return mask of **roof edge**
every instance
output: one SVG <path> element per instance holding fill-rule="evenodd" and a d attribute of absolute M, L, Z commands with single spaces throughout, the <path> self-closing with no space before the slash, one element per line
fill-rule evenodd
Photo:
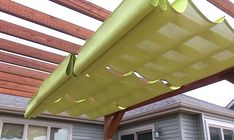
<path fill-rule="evenodd" d="M 229 109 L 230 108 L 233 106 L 234 106 L 234 99 L 225 107 Z"/>
<path fill-rule="evenodd" d="M 103 125 L 103 121 L 101 120 L 93 120 L 82 118 L 72 118 L 68 116 L 58 116 L 47 114 L 44 113 L 44 114 L 38 116 L 39 118 L 43 118 L 50 119 L 48 118 L 54 119 L 66 121 L 70 121 L 82 123 L 97 124 Z M 4 108 L 0 108 L 0 112 L 12 114 L 16 114 L 21 116 L 21 114 L 23 118 L 24 114 L 25 110 L 21 109 L 14 109 L 6 108 L 8 109 Z"/>

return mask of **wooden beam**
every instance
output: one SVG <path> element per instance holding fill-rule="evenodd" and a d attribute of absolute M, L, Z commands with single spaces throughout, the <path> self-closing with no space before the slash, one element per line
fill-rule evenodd
<path fill-rule="evenodd" d="M 104 140 L 112 140 L 113 137 L 115 133 L 116 132 L 119 125 L 125 113 L 124 109 L 123 111 L 120 111 L 115 113 L 111 115 L 105 116 L 104 119 Z"/>
<path fill-rule="evenodd" d="M 66 21 L 47 14 L 41 12 L 28 7 L 22 5 L 17 3 L 10 0 L 1 0 L 0 3 L 0 11 L 4 12 L 11 15 L 27 20 L 35 23 L 64 33 L 83 39 L 87 39 L 91 36 L 93 32 L 80 26 L 76 25 Z"/>
<path fill-rule="evenodd" d="M 49 74 L 47 73 L 45 73 L 37 71 L 30 69 L 29 69 L 22 67 L 12 65 L 4 63 L 0 63 L 0 71 L 3 72 L 17 75 L 26 77 L 34 79 L 43 80 L 47 78 Z"/>
<path fill-rule="evenodd" d="M 111 12 L 107 10 L 92 3 L 85 0 L 50 0 L 61 5 L 69 8 L 74 10 L 78 12 L 94 18 L 101 21 L 105 21 L 105 19 L 107 19 L 111 14 Z"/>
<path fill-rule="evenodd" d="M 208 1 L 223 11 L 228 14 L 232 17 L 234 17 L 234 9 L 233 11 L 234 7 L 234 3 L 233 3 L 229 0 L 208 0 Z"/>
<path fill-rule="evenodd" d="M 180 89 L 169 92 L 160 96 L 158 96 L 143 102 L 132 106 L 127 108 L 126 111 L 132 110 L 149 104 L 162 100 L 168 98 L 173 97 L 173 96 L 181 94 L 195 89 L 206 86 L 210 84 L 212 84 L 219 81 L 224 80 L 224 79 L 223 75 L 230 72 L 234 70 L 234 67 L 231 67 L 233 68 L 228 69 L 213 75 L 207 77 L 202 79 L 189 84 L 181 87 Z"/>
<path fill-rule="evenodd" d="M 0 21 L 0 32 L 10 35 L 20 38 L 37 43 L 51 47 L 57 49 L 75 54 L 77 54 L 81 46 L 64 40 L 38 32 L 18 25 L 1 20 Z M 1 0 L 0 3 L 2 2 Z"/>
<path fill-rule="evenodd" d="M 13 90 L 25 92 L 31 93 L 33 94 L 37 92 L 38 88 L 36 87 L 29 86 L 16 83 L 9 82 L 0 80 L 0 88 L 8 89 Z"/>
<path fill-rule="evenodd" d="M 16 53 L 19 54 L 30 57 L 46 61 L 51 62 L 56 64 L 60 64 L 64 59 L 65 57 L 60 55 L 45 51 L 35 48 L 24 45 L 14 42 L 3 39 L 0 39 L 0 49 L 10 52 Z"/>
<path fill-rule="evenodd" d="M 3 94 L 12 95 L 16 96 L 20 96 L 24 97 L 31 98 L 34 94 L 26 92 L 18 91 L 9 89 L 1 88 L 0 89 L 0 93 Z"/>
<path fill-rule="evenodd" d="M 231 71 L 227 73 L 225 73 L 222 77 L 233 84 L 234 84 L 234 70 L 232 71 Z"/>
<path fill-rule="evenodd" d="M 11 54 L 3 52 L 0 51 L 0 61 L 13 64 L 25 67 L 31 68 L 42 71 L 48 72 L 52 73 L 51 72 L 55 70 L 57 66 L 52 64 L 47 63 L 35 60 L 23 57 Z"/>
<path fill-rule="evenodd" d="M 42 81 L 43 80 L 34 79 L 26 77 L 13 74 L 6 73 L 4 72 L 0 72 L 0 80 L 10 82 L 16 83 L 24 85 L 26 85 L 34 87 L 39 87 L 41 85 Z"/>

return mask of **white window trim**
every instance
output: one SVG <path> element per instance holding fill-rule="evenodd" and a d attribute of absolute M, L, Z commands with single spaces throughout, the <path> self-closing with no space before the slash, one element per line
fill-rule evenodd
<path fill-rule="evenodd" d="M 134 128 L 122 130 L 123 131 L 119 131 L 118 138 L 118 140 L 121 140 L 121 136 L 130 134 L 134 134 L 134 140 L 137 140 L 137 133 L 138 133 L 146 131 L 152 131 L 152 138 L 154 139 L 153 133 L 154 131 L 154 125 L 152 124 L 148 125 L 146 125 Z"/>
<path fill-rule="evenodd" d="M 31 125 L 36 126 L 47 127 L 47 140 L 49 140 L 49 138 L 51 130 L 52 127 L 59 128 L 64 128 L 68 130 L 68 140 L 72 140 L 72 129 L 73 129 L 72 125 L 67 124 L 63 123 L 53 122 L 49 121 L 35 120 L 29 120 L 20 118 L 8 117 L 0 117 L 0 136 L 2 132 L 2 129 L 3 123 L 21 124 L 25 125 L 24 126 L 23 140 L 27 140 L 28 126 Z"/>
<path fill-rule="evenodd" d="M 205 128 L 207 136 L 207 139 L 210 140 L 210 131 L 209 127 L 213 127 L 220 128 L 221 132 L 221 134 L 222 140 L 224 140 L 223 129 L 225 129 L 232 130 L 234 133 L 234 123 L 230 123 L 214 120 L 207 119 L 203 122 L 205 122 Z"/>

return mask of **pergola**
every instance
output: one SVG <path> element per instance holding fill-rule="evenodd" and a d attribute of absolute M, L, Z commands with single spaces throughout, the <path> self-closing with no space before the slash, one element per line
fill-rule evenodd
<path fill-rule="evenodd" d="M 64 56 L 51 52 L 49 52 L 34 48 L 11 41 L 3 39 L 0 39 L 0 48 L 5 51 L 0 51 L 0 93 L 31 98 L 37 91 L 42 83 L 57 67 L 65 58 Z M 9 0 L 2 0 L 0 3 L 0 11 L 22 19 L 62 32 L 81 39 L 86 40 L 95 33 L 92 31 L 74 24 L 30 8 Z M 215 74 L 185 85 L 178 89 L 134 105 L 113 114 L 106 115 L 104 120 L 105 130 L 105 140 L 111 140 L 125 112 L 154 102 L 180 94 L 188 91 L 214 83 L 223 80 L 228 80 L 229 82 L 234 83 L 234 68 L 232 67 Z M 5 34 L 54 48 L 73 54 L 79 54 L 79 49 L 82 47 L 74 43 L 64 40 L 36 31 L 11 23 L 0 19 L 0 31 Z M 84 0 L 50 0 L 56 3 L 103 22 L 111 15 L 111 12 L 105 9 Z M 228 0 L 207 0 L 234 18 L 234 5 Z M 28 59 L 33 58 L 35 59 Z"/>

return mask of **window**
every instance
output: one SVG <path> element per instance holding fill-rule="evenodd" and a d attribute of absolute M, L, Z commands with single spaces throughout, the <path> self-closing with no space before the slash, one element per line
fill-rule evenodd
<path fill-rule="evenodd" d="M 7 123 L 3 123 L 1 135 L 1 140 L 21 140 L 23 139 L 24 125 L 16 124 Z"/>
<path fill-rule="evenodd" d="M 27 139 L 30 140 L 46 140 L 47 138 L 47 127 L 35 126 L 29 126 L 28 128 L 28 132 Z"/>
<path fill-rule="evenodd" d="M 230 130 L 224 129 L 223 132 L 224 136 L 224 140 L 234 140 L 234 134 L 232 130 Z"/>
<path fill-rule="evenodd" d="M 153 140 L 152 137 L 152 131 L 147 131 L 149 132 L 141 132 L 137 134 L 137 140 Z"/>
<path fill-rule="evenodd" d="M 209 116 L 205 116 L 207 117 L 205 120 L 207 138 L 209 140 L 234 140 L 234 122 L 231 120 L 219 118 L 214 118 Z"/>
<path fill-rule="evenodd" d="M 210 136 L 210 140 L 234 140 L 234 130 L 224 128 L 220 127 L 214 127 L 210 126 L 209 129 Z"/>
<path fill-rule="evenodd" d="M 221 129 L 219 128 L 213 127 L 209 127 L 210 133 L 210 140 L 222 140 L 221 133 Z"/>
<path fill-rule="evenodd" d="M 50 136 L 50 140 L 67 140 L 68 136 L 68 130 L 63 128 L 51 128 Z"/>
<path fill-rule="evenodd" d="M 121 140 L 134 140 L 134 134 L 126 134 L 128 135 L 123 135 L 121 136 Z"/>
<path fill-rule="evenodd" d="M 119 131 L 119 134 L 118 139 L 121 140 L 154 140 L 153 135 L 153 133 L 155 129 L 155 124 L 146 124 L 148 125 L 143 125 L 136 127 L 130 128 L 126 128 Z"/>
<path fill-rule="evenodd" d="M 70 136 L 71 130 L 71 125 L 64 124 L 60 123 L 54 123 L 43 121 L 30 120 L 30 121 L 23 119 L 10 118 L 4 117 L 0 117 L 0 140 L 71 140 L 71 134 Z"/>

